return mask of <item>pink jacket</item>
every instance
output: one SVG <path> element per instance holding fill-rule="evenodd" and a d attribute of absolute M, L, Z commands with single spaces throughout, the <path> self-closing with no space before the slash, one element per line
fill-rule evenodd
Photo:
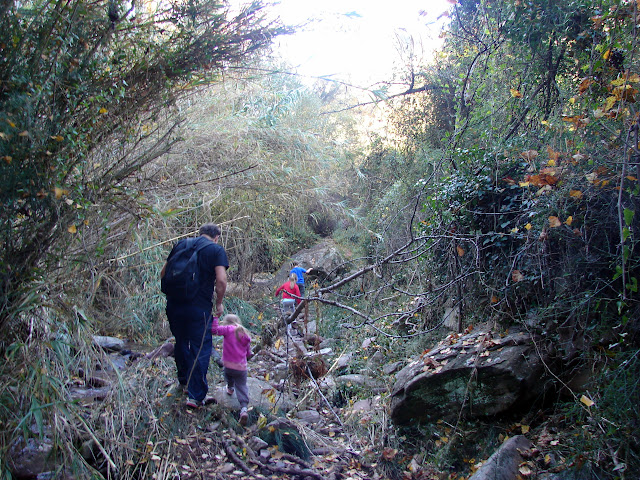
<path fill-rule="evenodd" d="M 237 327 L 234 325 L 218 325 L 218 317 L 213 317 L 212 328 L 212 334 L 215 335 L 223 336 L 223 350 L 222 357 L 223 365 L 228 368 L 238 370 L 247 370 L 247 357 L 252 356 L 250 344 L 251 340 L 250 336 L 243 336 L 239 341 L 236 335 L 235 331 Z"/>

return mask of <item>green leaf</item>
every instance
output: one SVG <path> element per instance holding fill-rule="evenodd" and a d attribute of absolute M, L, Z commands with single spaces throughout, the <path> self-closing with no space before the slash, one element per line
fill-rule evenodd
<path fill-rule="evenodd" d="M 632 210 L 625 208 L 623 213 L 626 226 L 630 226 L 632 223 L 633 219 L 635 212 L 636 211 Z"/>

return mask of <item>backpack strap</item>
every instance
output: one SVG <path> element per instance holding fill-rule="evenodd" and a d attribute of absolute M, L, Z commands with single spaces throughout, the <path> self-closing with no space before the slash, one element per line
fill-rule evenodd
<path fill-rule="evenodd" d="M 203 237 L 199 237 L 195 238 L 187 239 L 192 241 L 191 245 L 188 245 L 188 248 L 195 244 L 195 251 L 198 252 L 206 247 L 215 243 Z"/>

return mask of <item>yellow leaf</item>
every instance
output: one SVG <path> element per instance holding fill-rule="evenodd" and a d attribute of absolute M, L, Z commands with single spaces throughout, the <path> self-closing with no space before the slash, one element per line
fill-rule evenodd
<path fill-rule="evenodd" d="M 606 99 L 605 104 L 603 108 L 606 111 L 610 110 L 615 104 L 617 100 L 615 96 L 611 96 Z"/>
<path fill-rule="evenodd" d="M 465 252 L 463 248 L 459 246 L 456 247 L 456 248 L 458 256 L 461 257 L 465 254 Z"/>
<path fill-rule="evenodd" d="M 516 89 L 511 88 L 510 91 L 512 97 L 517 98 L 522 98 L 523 95 Z"/>
<path fill-rule="evenodd" d="M 513 233 L 517 233 L 519 230 L 519 228 L 517 227 L 515 227 L 511 229 L 510 232 Z"/>
<path fill-rule="evenodd" d="M 549 160 L 547 164 L 552 167 L 556 166 L 556 161 L 552 159 L 550 160 Z"/>
<path fill-rule="evenodd" d="M 520 181 L 519 186 L 525 188 L 523 187 L 528 187 L 530 184 L 530 182 L 521 182 Z"/>
<path fill-rule="evenodd" d="M 271 425 L 271 426 L 268 427 L 268 429 L 270 433 L 274 433 L 276 429 L 275 428 L 275 427 Z"/>
<path fill-rule="evenodd" d="M 19 133 L 18 135 L 21 137 L 25 137 L 29 136 L 28 130 L 27 132 L 26 130 L 24 131 Z"/>
<path fill-rule="evenodd" d="M 574 198 L 580 199 L 583 195 L 581 191 L 577 190 L 570 190 L 569 195 Z"/>
<path fill-rule="evenodd" d="M 256 423 L 259 429 L 261 429 L 265 427 L 267 423 L 267 419 L 265 415 L 261 413 Z"/>
<path fill-rule="evenodd" d="M 334 431 L 330 431 L 329 433 L 329 437 L 333 437 L 335 436 L 335 432 Z"/>
<path fill-rule="evenodd" d="M 448 437 L 444 436 L 442 437 L 440 437 L 441 442 L 444 443 L 448 443 L 449 439 Z"/>
<path fill-rule="evenodd" d="M 525 434 L 529 432 L 530 428 L 530 426 L 528 425 L 521 425 L 521 430 L 522 434 Z"/>
<path fill-rule="evenodd" d="M 77 229 L 75 225 L 70 225 L 72 226 L 69 226 L 67 230 L 68 230 L 69 233 L 73 234 L 77 233 Z"/>
<path fill-rule="evenodd" d="M 6 120 L 9 125 L 13 128 L 17 127 L 16 126 L 16 124 L 12 122 L 13 121 L 6 119 L 8 120 Z"/>
<path fill-rule="evenodd" d="M 637 178 L 635 176 L 631 175 L 627 175 L 626 178 L 631 181 L 637 181 Z"/>
<path fill-rule="evenodd" d="M 491 303 L 493 304 L 498 303 L 499 300 L 497 296 L 493 295 L 491 298 Z"/>
<path fill-rule="evenodd" d="M 527 223 L 524 228 L 529 231 L 530 230 L 532 229 L 532 225 L 529 223 Z"/>
<path fill-rule="evenodd" d="M 602 59 L 608 60 L 609 56 L 610 58 L 611 50 L 609 49 L 607 49 L 602 56 L 604 58 Z"/>
<path fill-rule="evenodd" d="M 10 164 L 12 161 L 12 157 L 8 155 L 6 156 L 4 156 L 3 159 L 7 164 Z"/>
<path fill-rule="evenodd" d="M 581 402 L 588 407 L 590 407 L 594 405 L 596 403 L 588 397 L 584 395 L 582 395 L 582 396 L 580 399 Z"/>
<path fill-rule="evenodd" d="M 63 189 L 59 187 L 55 187 L 54 190 L 55 197 L 56 199 L 60 199 L 63 195 L 68 195 L 69 191 L 67 189 Z"/>
<path fill-rule="evenodd" d="M 276 350 L 279 350 L 281 348 L 282 344 L 282 339 L 280 338 L 278 338 L 274 346 Z"/>
<path fill-rule="evenodd" d="M 566 219 L 565 223 L 566 225 L 571 226 L 573 220 L 572 216 L 570 216 Z"/>
<path fill-rule="evenodd" d="M 103 108 L 100 108 L 99 112 L 100 114 L 104 114 L 108 113 L 108 110 L 106 108 L 102 107 Z"/>
<path fill-rule="evenodd" d="M 572 97 L 569 99 L 569 103 L 573 105 L 574 103 L 575 105 L 576 99 L 575 97 L 574 97 Z"/>
<path fill-rule="evenodd" d="M 51 136 L 50 138 L 56 141 L 61 142 L 62 142 L 64 138 L 60 135 L 55 135 L 57 136 Z"/>
<path fill-rule="evenodd" d="M 551 228 L 556 228 L 561 226 L 562 224 L 558 217 L 554 216 L 550 216 L 549 219 L 549 224 Z"/>

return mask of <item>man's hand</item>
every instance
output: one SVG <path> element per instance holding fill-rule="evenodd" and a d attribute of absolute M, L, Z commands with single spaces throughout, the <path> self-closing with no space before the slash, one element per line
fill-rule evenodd
<path fill-rule="evenodd" d="M 224 307 L 222 303 L 218 304 L 216 304 L 216 316 L 219 318 L 221 318 L 223 314 L 224 310 Z"/>

